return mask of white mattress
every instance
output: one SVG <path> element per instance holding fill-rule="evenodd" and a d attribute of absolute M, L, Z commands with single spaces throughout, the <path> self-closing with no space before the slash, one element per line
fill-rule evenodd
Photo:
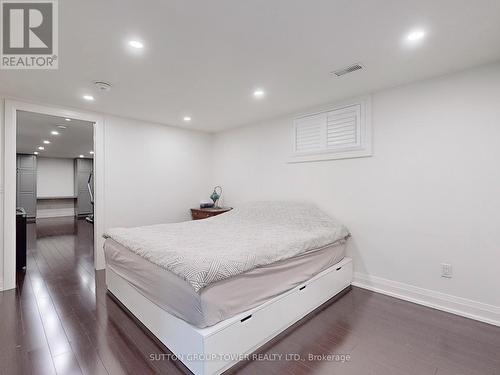
<path fill-rule="evenodd" d="M 235 277 L 243 273 L 289 259 L 332 244 L 344 242 L 349 235 L 348 229 L 312 204 L 299 202 L 252 202 L 241 206 L 221 215 L 202 220 L 128 228 L 113 228 L 106 231 L 106 235 L 136 254 L 183 279 L 197 292 L 218 282 Z"/>
<path fill-rule="evenodd" d="M 112 239 L 106 239 L 104 247 L 107 266 L 126 280 L 147 298 L 169 313 L 182 319 L 191 324 L 201 328 L 210 326 L 261 304 L 301 284 L 317 274 L 342 260 L 345 255 L 345 242 L 337 243 L 321 247 L 282 261 L 255 268 L 232 277 L 213 283 L 197 292 L 186 280 L 140 256 Z"/>

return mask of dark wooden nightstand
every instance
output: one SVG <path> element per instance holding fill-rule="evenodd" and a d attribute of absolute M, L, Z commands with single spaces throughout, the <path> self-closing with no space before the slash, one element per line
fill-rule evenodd
<path fill-rule="evenodd" d="M 193 220 L 196 220 L 203 219 L 218 215 L 229 211 L 232 210 L 232 207 L 222 207 L 220 208 L 192 208 L 191 211 L 191 215 Z"/>

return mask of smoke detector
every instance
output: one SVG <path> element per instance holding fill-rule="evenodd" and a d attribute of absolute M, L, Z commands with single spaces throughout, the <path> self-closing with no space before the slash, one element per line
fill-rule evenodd
<path fill-rule="evenodd" d="M 94 84 L 99 90 L 99 91 L 103 91 L 106 92 L 111 90 L 112 86 L 110 83 L 103 81 L 95 81 Z"/>
<path fill-rule="evenodd" d="M 350 65 L 341 69 L 340 69 L 330 72 L 331 75 L 335 77 L 339 77 L 356 71 L 360 70 L 364 68 L 363 65 L 359 64 L 360 63 L 357 63 Z"/>

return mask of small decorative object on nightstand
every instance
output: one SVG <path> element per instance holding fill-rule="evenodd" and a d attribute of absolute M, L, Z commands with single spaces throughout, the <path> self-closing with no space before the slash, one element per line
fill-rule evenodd
<path fill-rule="evenodd" d="M 214 208 L 219 208 L 218 204 L 222 194 L 222 190 L 221 186 L 216 186 L 213 191 L 210 197 L 210 198 L 214 203 Z"/>
<path fill-rule="evenodd" d="M 191 211 L 191 215 L 193 220 L 205 219 L 214 216 L 230 211 L 233 207 L 220 207 L 218 208 L 192 208 Z"/>

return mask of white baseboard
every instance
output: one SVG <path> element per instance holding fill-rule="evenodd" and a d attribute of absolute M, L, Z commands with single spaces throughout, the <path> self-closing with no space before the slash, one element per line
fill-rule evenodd
<path fill-rule="evenodd" d="M 57 209 L 41 209 L 37 210 L 36 217 L 39 218 L 46 218 L 59 217 L 74 216 L 76 211 L 72 208 L 59 208 Z"/>
<path fill-rule="evenodd" d="M 352 285 L 397 298 L 429 307 L 476 320 L 498 326 L 500 326 L 500 307 L 479 302 L 431 290 L 418 287 L 403 283 L 359 273 L 355 273 Z"/>

